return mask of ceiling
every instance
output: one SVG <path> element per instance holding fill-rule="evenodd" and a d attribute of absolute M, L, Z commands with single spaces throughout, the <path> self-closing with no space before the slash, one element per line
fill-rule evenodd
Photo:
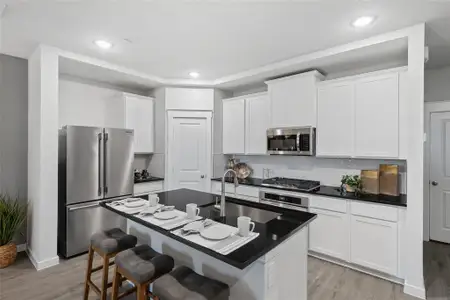
<path fill-rule="evenodd" d="M 431 1 L 427 0 L 366 1 L 346 0 L 306 0 L 302 1 L 272 0 L 259 1 L 253 0 L 216 1 L 188 0 L 183 1 L 163 0 L 84 0 L 46 1 L 42 0 L 24 1 L 0 0 L 8 5 L 2 17 L 2 53 L 26 58 L 40 42 L 66 50 L 100 59 L 144 73 L 168 79 L 178 79 L 189 78 L 188 73 L 194 70 L 200 73 L 200 80 L 215 80 L 315 51 L 346 43 L 427 21 L 428 38 L 431 59 L 428 66 L 438 67 L 450 64 L 450 1 L 442 0 Z M 357 16 L 374 15 L 378 18 L 369 28 L 355 29 L 350 24 Z M 110 40 L 115 46 L 109 50 L 101 50 L 92 43 L 97 39 Z"/>

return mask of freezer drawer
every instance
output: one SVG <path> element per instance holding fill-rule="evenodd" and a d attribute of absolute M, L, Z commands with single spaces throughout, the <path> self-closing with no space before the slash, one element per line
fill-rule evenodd
<path fill-rule="evenodd" d="M 95 201 L 66 207 L 66 251 L 65 256 L 68 257 L 76 255 L 88 251 L 90 240 L 91 235 L 99 230 L 110 229 L 116 227 L 126 231 L 126 219 L 106 209 L 99 206 L 100 201 Z"/>

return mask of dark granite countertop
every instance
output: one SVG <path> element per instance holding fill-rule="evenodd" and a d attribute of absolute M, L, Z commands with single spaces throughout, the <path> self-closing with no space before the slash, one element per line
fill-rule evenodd
<path fill-rule="evenodd" d="M 258 203 L 251 203 L 234 198 L 226 197 L 227 203 L 242 208 L 242 205 L 248 211 L 255 215 L 267 214 L 275 216 L 266 222 L 252 218 L 255 223 L 255 232 L 261 233 L 258 237 L 235 251 L 227 255 L 222 255 L 210 249 L 191 242 L 183 238 L 173 234 L 169 231 L 149 223 L 132 215 L 118 211 L 113 208 L 106 205 L 107 201 L 101 202 L 100 205 L 105 208 L 158 232 L 233 266 L 240 269 L 244 269 L 251 264 L 310 223 L 317 215 L 306 212 L 290 210 Z M 178 209 L 184 211 L 187 203 L 197 203 L 200 208 L 200 215 L 206 218 L 210 218 L 216 221 L 237 227 L 237 217 L 230 209 L 227 217 L 221 218 L 218 211 L 213 208 L 217 195 L 186 189 L 180 189 L 166 192 L 158 193 L 161 204 L 169 205 L 173 205 Z"/>
<path fill-rule="evenodd" d="M 157 177 L 153 177 L 153 176 L 148 178 L 136 180 L 135 178 L 134 182 L 135 184 L 140 183 L 151 182 L 160 181 L 164 181 L 164 178 Z"/>
<path fill-rule="evenodd" d="M 311 192 L 303 191 L 299 191 L 294 189 L 263 186 L 262 183 L 263 180 L 259 178 L 248 178 L 244 180 L 239 180 L 239 184 L 252 186 L 270 189 L 278 189 L 301 193 L 325 196 L 346 199 L 369 202 L 396 206 L 407 207 L 407 196 L 403 194 L 399 196 L 380 195 L 370 194 L 359 194 L 343 192 L 341 190 L 339 187 L 321 185 L 319 189 Z M 226 178 L 226 183 L 234 183 L 233 178 Z M 217 181 L 221 181 L 221 178 L 214 178 L 210 180 Z"/>

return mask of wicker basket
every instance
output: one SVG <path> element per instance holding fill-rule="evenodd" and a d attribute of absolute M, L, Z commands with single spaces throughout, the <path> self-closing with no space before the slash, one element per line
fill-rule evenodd
<path fill-rule="evenodd" d="M 4 268 L 10 265 L 15 261 L 17 253 L 16 244 L 12 243 L 10 243 L 3 246 L 0 246 L 0 268 Z"/>

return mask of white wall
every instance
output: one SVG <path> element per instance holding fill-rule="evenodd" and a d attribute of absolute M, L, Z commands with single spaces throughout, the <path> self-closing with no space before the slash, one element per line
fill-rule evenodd
<path fill-rule="evenodd" d="M 401 175 L 401 192 L 406 194 L 406 161 L 398 160 L 391 160 L 387 161 L 383 160 L 361 159 L 322 158 L 302 156 L 235 156 L 242 162 L 246 162 L 253 168 L 254 172 L 253 177 L 262 178 L 263 174 L 263 168 L 267 168 L 271 170 L 271 177 L 282 177 L 295 178 L 320 181 L 322 185 L 339 186 L 342 175 L 359 175 L 361 170 L 374 169 L 378 169 L 379 165 L 385 163 L 400 165 Z"/>
<path fill-rule="evenodd" d="M 438 69 L 426 70 L 425 73 L 425 89 L 424 96 L 425 102 L 442 101 L 450 101 L 450 66 L 446 66 L 448 67 Z"/>

